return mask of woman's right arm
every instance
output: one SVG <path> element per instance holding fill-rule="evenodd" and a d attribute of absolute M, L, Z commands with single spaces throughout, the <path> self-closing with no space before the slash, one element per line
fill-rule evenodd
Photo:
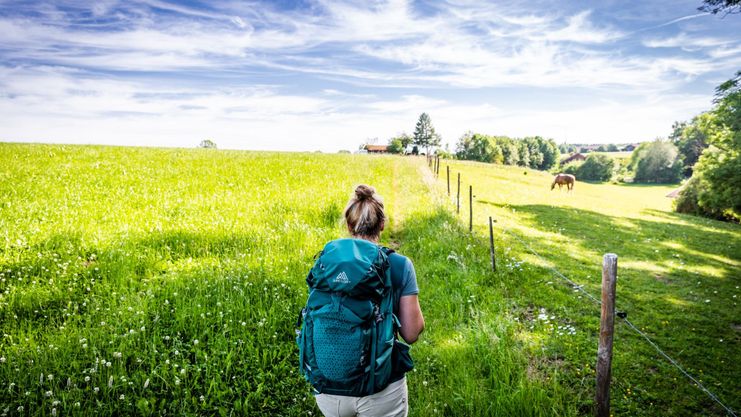
<path fill-rule="evenodd" d="M 419 303 L 417 294 L 413 295 L 402 296 L 400 299 L 399 312 L 399 320 L 401 324 L 400 333 L 402 337 L 407 343 L 411 344 L 417 341 L 425 326 L 424 320 Z"/>

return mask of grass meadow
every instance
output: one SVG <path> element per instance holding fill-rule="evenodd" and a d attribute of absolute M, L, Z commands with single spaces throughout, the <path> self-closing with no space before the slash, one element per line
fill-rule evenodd
<path fill-rule="evenodd" d="M 549 190 L 549 175 L 535 171 L 463 162 L 445 162 L 436 183 L 423 158 L 202 150 L 0 144 L 0 415 L 215 415 L 300 416 L 320 414 L 298 370 L 295 328 L 297 315 L 306 298 L 305 276 L 314 256 L 328 240 L 344 235 L 341 212 L 356 184 L 371 183 L 384 197 L 390 220 L 382 241 L 415 261 L 427 329 L 412 350 L 416 368 L 409 376 L 411 416 L 577 416 L 591 413 L 599 310 L 553 276 L 548 267 L 555 267 L 597 296 L 602 252 L 617 252 L 619 259 L 618 307 L 729 405 L 739 410 L 739 311 L 741 241 L 739 226 L 670 213 L 667 187 L 577 184 L 573 194 Z M 724 414 L 618 320 L 613 368 L 613 408 L 615 416 Z M 445 164 L 474 186 L 474 235 L 467 231 L 467 193 L 460 218 L 445 194 Z M 487 215 L 497 218 L 498 273 L 489 271 Z M 524 240 L 543 257 L 534 257 L 513 235 Z"/>
<path fill-rule="evenodd" d="M 443 162 L 438 186 L 446 188 L 445 165 L 451 165 L 451 185 L 460 171 L 463 180 L 461 221 L 468 224 L 468 184 L 474 187 L 474 231 L 481 239 L 488 238 L 488 215 L 496 219 L 495 235 L 500 271 L 494 278 L 502 284 L 502 303 L 507 304 L 506 312 L 519 322 L 515 337 L 529 353 L 531 365 L 573 389 L 581 414 L 587 414 L 594 391 L 594 368 L 599 327 L 599 307 L 551 271 L 553 267 L 596 297 L 600 298 L 602 254 L 614 251 L 618 256 L 617 310 L 628 312 L 628 319 L 734 410 L 741 410 L 741 333 L 741 289 L 741 226 L 671 212 L 671 200 L 665 197 L 675 186 L 577 183 L 573 192 L 550 190 L 551 175 L 543 172 L 477 163 L 452 161 Z M 621 320 L 616 318 L 612 389 L 613 414 L 627 416 L 684 415 L 726 415 L 724 410 L 704 394 Z"/>

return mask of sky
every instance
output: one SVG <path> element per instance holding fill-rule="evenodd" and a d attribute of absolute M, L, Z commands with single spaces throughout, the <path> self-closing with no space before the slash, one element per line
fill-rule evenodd
<path fill-rule="evenodd" d="M 623 0 L 542 2 L 314 0 L 258 1 L 75 0 L 60 2 L 0 0 L 0 141 L 191 147 L 208 138 L 221 148 L 265 150 L 333 152 L 342 149 L 352 150 L 375 137 L 381 145 L 402 132 L 411 134 L 422 111 L 429 114 L 436 129 L 451 150 L 466 131 L 515 137 L 538 135 L 569 143 L 628 143 L 668 136 L 674 121 L 687 120 L 711 107 L 715 87 L 741 70 L 741 15 L 708 15 L 697 10 L 700 0 L 630 1 Z"/>

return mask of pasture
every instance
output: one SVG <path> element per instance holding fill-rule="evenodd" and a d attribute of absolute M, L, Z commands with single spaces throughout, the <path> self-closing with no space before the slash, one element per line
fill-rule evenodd
<path fill-rule="evenodd" d="M 618 255 L 617 309 L 627 312 L 630 320 L 734 410 L 741 408 L 739 391 L 741 339 L 741 309 L 738 305 L 741 291 L 741 226 L 671 212 L 671 200 L 664 196 L 675 187 L 625 184 L 591 184 L 577 181 L 574 192 L 548 191 L 552 176 L 542 172 L 476 163 L 451 161 L 442 163 L 439 185 L 445 189 L 445 165 L 451 165 L 452 179 L 461 171 L 463 183 L 461 220 L 468 224 L 468 185 L 473 185 L 475 234 L 488 237 L 488 215 L 497 219 L 495 234 L 500 262 L 500 275 L 507 312 L 522 324 L 516 335 L 532 353 L 532 361 L 579 392 L 581 413 L 585 413 L 594 391 L 594 367 L 600 308 L 557 276 L 551 267 L 579 284 L 598 299 L 600 295 L 602 254 L 612 251 Z M 612 394 L 614 415 L 725 415 L 724 411 L 621 321 L 616 319 Z"/>
<path fill-rule="evenodd" d="M 305 275 L 314 255 L 327 240 L 344 235 L 340 214 L 355 184 L 373 184 L 384 197 L 390 221 L 382 241 L 414 260 L 428 329 L 412 349 L 416 369 L 409 376 L 411 416 L 450 415 L 576 416 L 590 413 L 599 311 L 558 280 L 547 267 L 554 267 L 598 295 L 601 253 L 612 251 L 619 255 L 618 307 L 729 405 L 738 410 L 739 346 L 737 298 L 741 265 L 740 227 L 671 213 L 665 195 L 671 187 L 577 184 L 573 194 L 549 190 L 550 176 L 536 171 L 463 162 L 449 163 L 474 189 L 475 234 L 468 233 L 463 214 L 458 219 L 444 189 L 445 163 L 436 183 L 422 158 L 360 155 L 325 155 L 202 150 L 0 144 L 0 415 L 163 415 L 177 414 L 295 416 L 318 415 L 307 385 L 299 375 L 294 337 L 297 314 L 306 299 Z M 686 383 L 681 375 L 618 321 L 613 366 L 613 415 L 723 415 L 702 392 Z M 496 217 L 499 273 L 489 272 L 487 215 Z M 535 257 L 514 235 L 526 242 L 543 257 Z"/>

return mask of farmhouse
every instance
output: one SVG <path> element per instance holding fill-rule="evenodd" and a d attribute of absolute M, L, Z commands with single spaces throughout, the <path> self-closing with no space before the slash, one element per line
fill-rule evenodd
<path fill-rule="evenodd" d="M 567 157 L 561 160 L 561 164 L 564 165 L 569 163 L 573 161 L 582 161 L 586 159 L 586 158 L 583 154 L 576 152 L 578 153 L 574 153 Z"/>
<path fill-rule="evenodd" d="M 388 145 L 366 145 L 365 148 L 366 149 L 368 153 L 387 153 L 388 151 Z"/>

